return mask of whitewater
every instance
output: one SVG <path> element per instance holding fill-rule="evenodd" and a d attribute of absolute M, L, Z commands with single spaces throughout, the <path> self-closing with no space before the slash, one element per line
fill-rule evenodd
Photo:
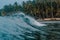
<path fill-rule="evenodd" d="M 0 40 L 47 40 L 48 34 L 49 36 L 48 32 L 52 30 L 50 29 L 49 31 L 47 24 L 43 24 L 38 22 L 33 18 L 24 14 L 25 13 L 19 12 L 21 13 L 16 13 L 12 15 L 8 16 L 0 16 Z M 54 33 L 59 34 L 60 34 L 59 32 L 55 32 L 54 30 Z M 51 25 L 50 28 L 53 28 Z"/>
<path fill-rule="evenodd" d="M 42 24 L 38 22 L 33 18 L 28 16 L 21 12 L 22 13 L 16 13 L 10 16 L 3 16 L 5 17 L 0 16 L 0 40 L 27 40 L 25 39 L 29 40 L 27 39 L 34 40 L 35 40 L 35 37 L 31 35 L 28 34 L 31 34 L 35 31 L 39 31 L 43 34 L 46 32 L 39 30 L 41 27 L 46 26 L 45 24 Z M 26 36 L 26 34 L 27 34 L 27 35 Z M 27 37 L 27 38 L 26 39 L 26 37 Z"/>

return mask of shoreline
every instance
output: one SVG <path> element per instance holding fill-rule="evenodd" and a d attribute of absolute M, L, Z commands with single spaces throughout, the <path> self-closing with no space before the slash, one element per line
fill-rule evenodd
<path fill-rule="evenodd" d="M 43 19 L 45 20 L 39 19 L 37 19 L 38 22 L 43 23 L 60 23 L 60 17 L 59 20 L 51 20 L 51 18 L 47 19 L 46 17 L 47 20 Z"/>
<path fill-rule="evenodd" d="M 44 23 L 60 23 L 60 21 L 39 21 L 37 22 Z"/>

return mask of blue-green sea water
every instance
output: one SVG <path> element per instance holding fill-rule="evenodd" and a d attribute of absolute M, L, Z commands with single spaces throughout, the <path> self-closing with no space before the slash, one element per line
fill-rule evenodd
<path fill-rule="evenodd" d="M 16 13 L 10 16 L 3 16 L 5 17 L 0 16 L 0 40 L 60 40 L 60 24 L 58 23 L 42 23 L 38 22 L 33 18 L 24 14 L 25 13 L 20 13 L 16 14 Z M 52 20 L 52 22 L 53 22 L 53 21 Z"/>

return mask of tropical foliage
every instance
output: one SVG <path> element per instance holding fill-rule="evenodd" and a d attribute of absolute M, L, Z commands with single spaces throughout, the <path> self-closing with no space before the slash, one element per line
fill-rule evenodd
<path fill-rule="evenodd" d="M 31 1 L 30 0 L 25 2 L 24 3 L 24 0 L 22 5 L 18 5 L 18 3 L 16 1 L 12 6 L 11 4 L 7 5 L 6 5 L 1 9 L 0 10 L 0 15 L 4 15 L 2 16 L 7 15 L 9 14 L 10 15 L 14 12 L 24 12 L 26 14 L 31 16 L 35 18 L 60 18 L 60 5 L 59 1 L 55 2 L 57 1 L 50 1 L 44 0 L 46 1 L 42 0 L 44 1 L 35 0 Z"/>

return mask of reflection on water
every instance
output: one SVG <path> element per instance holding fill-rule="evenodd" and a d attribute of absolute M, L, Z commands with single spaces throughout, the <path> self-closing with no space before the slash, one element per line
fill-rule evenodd
<path fill-rule="evenodd" d="M 58 23 L 50 23 L 42 24 L 38 22 L 34 19 L 30 17 L 25 15 L 26 14 L 21 13 L 19 14 L 17 16 L 17 14 L 10 17 L 0 17 L 0 40 L 60 40 L 60 24 Z"/>
<path fill-rule="evenodd" d="M 49 23 L 47 27 L 46 25 L 46 31 L 50 34 L 46 37 L 49 39 L 46 40 L 60 40 L 60 24 L 58 23 Z"/>
<path fill-rule="evenodd" d="M 47 26 L 39 28 L 41 31 L 35 31 L 30 34 L 31 35 L 27 34 L 26 37 L 27 35 L 31 36 L 32 34 L 32 37 L 36 38 L 34 40 L 60 40 L 60 24 L 56 23 L 52 24 L 53 23 L 49 23 L 48 25 L 47 23 Z M 42 31 L 46 33 L 41 33 Z M 30 38 L 26 39 L 26 40 L 30 40 L 28 39 Z M 34 39 L 30 39 L 32 40 Z"/>

